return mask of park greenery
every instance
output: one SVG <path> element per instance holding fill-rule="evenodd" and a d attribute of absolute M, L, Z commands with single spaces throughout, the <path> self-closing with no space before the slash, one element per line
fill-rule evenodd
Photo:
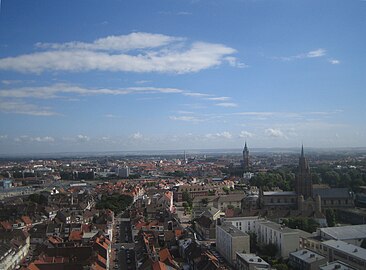
<path fill-rule="evenodd" d="M 320 166 L 311 167 L 311 175 L 313 184 L 325 184 L 335 188 L 350 188 L 354 190 L 361 186 L 366 185 L 366 173 L 357 168 L 344 166 L 339 168 L 332 165 L 318 165 Z M 263 187 L 264 190 L 268 190 L 277 187 L 285 191 L 289 191 L 294 189 L 294 181 L 297 170 L 297 166 L 293 166 L 291 167 L 284 167 L 279 169 L 271 170 L 267 172 L 262 172 L 257 174 L 251 178 L 251 185 Z"/>
<path fill-rule="evenodd" d="M 115 214 L 118 214 L 122 212 L 132 204 L 133 200 L 133 199 L 130 195 L 120 194 L 115 194 L 108 196 L 103 194 L 101 200 L 97 202 L 96 207 L 98 209 L 108 209 L 112 210 Z"/>
<path fill-rule="evenodd" d="M 282 222 L 288 227 L 294 229 L 300 229 L 305 231 L 311 233 L 315 232 L 319 226 L 320 226 L 318 222 L 311 218 L 298 217 L 294 217 L 292 218 L 286 219 Z"/>

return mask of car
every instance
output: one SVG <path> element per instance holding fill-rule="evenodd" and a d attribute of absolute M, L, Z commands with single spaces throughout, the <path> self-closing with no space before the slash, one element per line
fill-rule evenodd
<path fill-rule="evenodd" d="M 127 264 L 130 264 L 132 261 L 129 259 L 127 259 L 126 263 L 127 261 Z"/>
<path fill-rule="evenodd" d="M 120 266 L 116 265 L 115 264 L 114 269 L 118 269 L 119 267 Z"/>

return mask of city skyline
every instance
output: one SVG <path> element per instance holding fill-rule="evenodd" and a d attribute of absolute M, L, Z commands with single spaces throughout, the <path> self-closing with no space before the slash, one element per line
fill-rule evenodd
<path fill-rule="evenodd" d="M 306 147 L 366 147 L 365 98 L 365 22 L 366 1 L 279 1 L 251 0 L 117 1 L 74 1 L 65 4 L 58 1 L 3 1 L 1 2 L 0 21 L 0 154 L 100 151 L 122 151 L 241 148 L 246 139 L 250 148 L 283 147 L 299 147 L 303 142 Z"/>

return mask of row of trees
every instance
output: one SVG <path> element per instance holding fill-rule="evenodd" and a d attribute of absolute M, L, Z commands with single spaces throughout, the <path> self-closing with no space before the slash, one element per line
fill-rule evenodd
<path fill-rule="evenodd" d="M 327 184 L 332 187 L 351 187 L 354 191 L 358 187 L 366 184 L 366 173 L 358 169 L 352 168 L 344 168 L 340 170 L 336 170 L 326 164 L 321 166 L 312 168 L 311 177 L 312 175 L 312 182 L 315 184 Z M 274 170 L 264 173 L 259 173 L 254 176 L 251 180 L 251 184 L 257 186 L 270 189 L 274 187 L 278 187 L 285 191 L 293 190 L 294 188 L 295 173 L 297 169 L 296 167 L 292 168 L 282 168 L 278 170 Z"/>

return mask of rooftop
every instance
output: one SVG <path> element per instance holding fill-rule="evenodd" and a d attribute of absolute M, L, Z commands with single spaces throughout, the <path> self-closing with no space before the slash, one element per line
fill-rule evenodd
<path fill-rule="evenodd" d="M 299 233 L 296 230 L 286 227 L 280 224 L 269 221 L 261 221 L 260 223 L 274 230 L 279 231 L 283 233 Z"/>
<path fill-rule="evenodd" d="M 254 264 L 262 266 L 269 266 L 269 264 L 264 260 L 255 254 L 245 253 L 241 253 L 237 252 L 236 255 L 249 264 Z"/>
<path fill-rule="evenodd" d="M 225 231 L 233 237 L 248 236 L 249 238 L 249 235 L 241 231 L 231 224 L 229 223 L 225 223 L 225 222 L 221 225 L 217 227 L 219 227 Z"/>
<path fill-rule="evenodd" d="M 335 262 L 328 263 L 325 265 L 320 267 L 319 269 L 322 270 L 356 270 L 356 269 L 351 267 L 344 263 L 340 261 L 333 261 Z"/>
<path fill-rule="evenodd" d="M 323 238 L 323 233 L 327 235 L 335 240 L 359 239 L 361 239 L 366 238 L 366 224 L 362 224 L 364 225 L 354 225 L 338 227 L 333 227 L 321 228 L 320 230 L 322 235 L 321 235 Z"/>
<path fill-rule="evenodd" d="M 364 261 L 366 260 L 366 249 L 356 246 L 352 244 L 347 243 L 343 241 L 337 240 L 330 240 L 322 242 L 323 245 L 343 252 L 348 254 L 350 256 L 356 257 L 361 260 Z"/>
<path fill-rule="evenodd" d="M 296 192 L 292 191 L 267 191 L 262 193 L 264 194 L 262 195 L 267 196 L 297 196 Z"/>
<path fill-rule="evenodd" d="M 301 260 L 302 261 L 309 263 L 312 263 L 320 260 L 324 260 L 325 258 L 325 257 L 319 254 L 314 252 L 307 249 L 303 249 L 298 251 L 290 253 L 290 256 L 293 256 Z"/>

